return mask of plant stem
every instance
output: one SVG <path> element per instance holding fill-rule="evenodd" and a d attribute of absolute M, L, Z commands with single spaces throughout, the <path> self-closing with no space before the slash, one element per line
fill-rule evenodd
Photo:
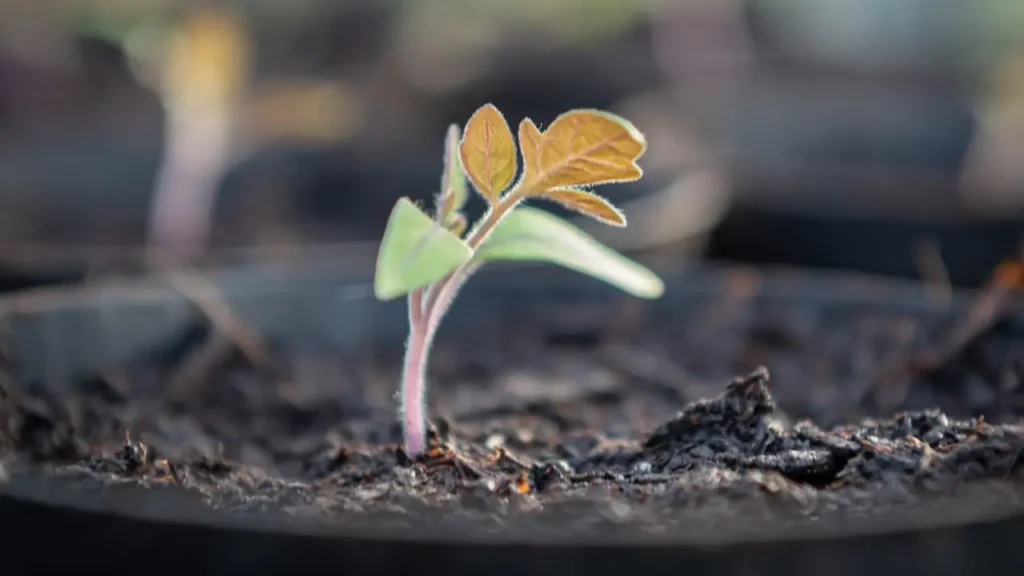
<path fill-rule="evenodd" d="M 403 429 L 406 453 L 410 457 L 415 457 L 424 452 L 426 446 L 425 389 L 426 361 L 429 348 L 430 333 L 423 322 L 411 327 L 409 338 L 407 342 L 403 366 L 402 385 L 402 405 Z"/>
<path fill-rule="evenodd" d="M 465 280 L 479 267 L 481 263 L 471 260 L 429 287 L 426 291 L 418 289 L 410 293 L 408 299 L 410 331 L 403 364 L 401 402 L 405 449 L 408 456 L 415 457 L 423 453 L 426 447 L 426 428 L 425 383 L 428 353 L 438 325 Z M 513 190 L 489 212 L 482 222 L 470 233 L 467 243 L 475 251 L 503 218 L 527 195 L 522 190 Z"/>
<path fill-rule="evenodd" d="M 422 322 L 422 318 L 424 310 L 423 305 L 423 301 L 424 289 L 419 288 L 410 292 L 408 298 L 409 323 L 411 328 L 418 326 Z"/>
<path fill-rule="evenodd" d="M 439 288 L 432 306 L 424 311 L 424 321 L 428 327 L 430 340 L 433 335 L 458 292 L 469 276 L 473 274 L 480 265 L 479 263 L 473 263 L 457 271 Z"/>
<path fill-rule="evenodd" d="M 476 261 L 470 260 L 429 287 L 425 296 L 425 305 L 423 309 L 428 322 L 435 316 L 439 320 L 460 286 L 477 267 Z M 506 215 L 527 196 L 527 189 L 515 188 L 509 192 L 487 213 L 482 221 L 470 231 L 466 241 L 470 248 L 475 252 Z M 437 308 L 443 309 L 434 313 Z"/>

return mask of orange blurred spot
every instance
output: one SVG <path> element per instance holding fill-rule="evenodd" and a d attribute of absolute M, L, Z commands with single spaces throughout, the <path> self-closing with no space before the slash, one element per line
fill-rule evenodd
<path fill-rule="evenodd" d="M 531 491 L 527 475 L 524 471 L 518 476 L 515 486 L 515 491 L 519 494 L 527 494 Z"/>
<path fill-rule="evenodd" d="M 993 274 L 993 282 L 997 287 L 1013 289 L 1024 289 L 1024 260 L 1017 258 L 1011 258 L 1003 261 L 996 268 Z"/>
<path fill-rule="evenodd" d="M 198 11 L 185 20 L 174 32 L 166 56 L 165 82 L 172 99 L 186 106 L 197 106 L 222 105 L 232 101 L 243 91 L 248 78 L 251 55 L 251 40 L 248 29 L 235 13 L 229 10 L 208 9 Z"/>

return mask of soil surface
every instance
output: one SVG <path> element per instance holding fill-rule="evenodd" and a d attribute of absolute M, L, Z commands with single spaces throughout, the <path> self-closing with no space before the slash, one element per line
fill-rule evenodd
<path fill-rule="evenodd" d="M 614 524 L 656 534 L 709 529 L 753 515 L 779 523 L 804 523 L 837 511 L 859 517 L 915 506 L 984 480 L 998 481 L 1004 510 L 1024 495 L 1024 312 L 1004 308 L 978 327 L 956 337 L 961 320 L 927 328 L 899 314 L 855 315 L 796 308 L 737 319 L 728 305 L 691 315 L 693 325 L 622 331 L 628 321 L 616 318 L 617 330 L 554 331 L 528 325 L 480 338 L 471 353 L 440 343 L 431 367 L 432 450 L 413 462 L 401 451 L 394 394 L 401 349 L 277 358 L 271 366 L 254 366 L 226 342 L 201 333 L 138 366 L 118 367 L 82 381 L 75 395 L 40 394 L 6 376 L 0 383 L 0 468 L 7 476 L 37 466 L 91 486 L 137 484 L 156 489 L 176 486 L 213 508 L 242 513 L 277 511 L 318 521 L 359 524 L 368 518 L 394 525 L 472 521 L 482 531 L 528 526 L 533 533 L 581 531 Z"/>

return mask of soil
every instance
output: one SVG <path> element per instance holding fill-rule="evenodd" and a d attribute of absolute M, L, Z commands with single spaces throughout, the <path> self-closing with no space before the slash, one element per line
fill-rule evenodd
<path fill-rule="evenodd" d="M 536 534 L 581 533 L 613 525 L 654 534 L 709 530 L 754 519 L 770 520 L 773 526 L 805 524 L 835 513 L 861 518 L 896 509 L 911 510 L 984 480 L 1000 483 L 993 507 L 1006 511 L 1024 496 L 1024 310 L 1006 307 L 951 345 L 956 322 L 926 327 L 897 313 L 870 316 L 796 307 L 739 319 L 725 304 L 691 316 L 691 324 L 623 331 L 624 319 L 614 319 L 616 330 L 554 330 L 527 322 L 457 349 L 450 342 L 437 344 L 431 368 L 432 450 L 414 461 L 401 450 L 394 395 L 400 347 L 299 357 L 279 353 L 273 365 L 252 366 L 239 351 L 202 331 L 138 365 L 118 367 L 83 380 L 74 394 L 41 393 L 9 376 L 0 381 L 0 469 L 10 476 L 38 467 L 93 488 L 127 484 L 182 490 L 216 510 L 245 514 L 273 511 L 312 521 L 363 526 L 369 517 L 385 526 L 468 524 L 483 532 L 517 528 Z"/>

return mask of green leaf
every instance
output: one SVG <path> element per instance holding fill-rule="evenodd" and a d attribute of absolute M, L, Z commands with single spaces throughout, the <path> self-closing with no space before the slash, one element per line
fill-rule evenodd
<path fill-rule="evenodd" d="M 441 226 L 418 208 L 409 198 L 403 197 L 398 200 L 391 214 L 379 249 L 374 281 L 375 296 L 381 300 L 388 300 L 402 296 L 415 289 L 430 285 L 472 258 L 472 250 L 463 240 Z"/>
<path fill-rule="evenodd" d="M 662 280 L 650 270 L 607 247 L 575 226 L 548 212 L 535 208 L 520 206 L 504 217 L 478 250 L 477 258 L 482 261 L 542 261 L 556 264 L 604 281 L 634 296 L 650 299 L 658 298 L 663 294 L 664 286 Z"/>

